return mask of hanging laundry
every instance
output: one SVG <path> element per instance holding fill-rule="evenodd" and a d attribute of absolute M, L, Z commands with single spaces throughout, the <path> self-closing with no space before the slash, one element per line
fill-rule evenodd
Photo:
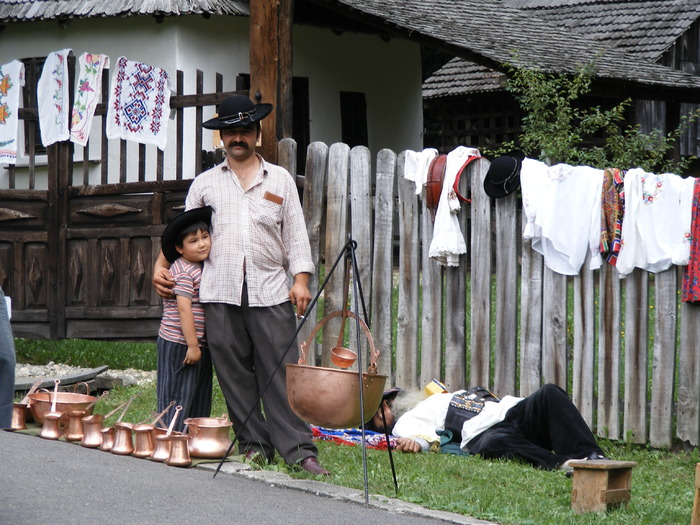
<path fill-rule="evenodd" d="M 438 155 L 438 151 L 433 148 L 427 148 L 419 152 L 408 150 L 406 152 L 404 171 L 404 178 L 415 183 L 415 191 L 416 195 L 420 195 L 427 182 L 428 175 L 428 171 L 431 161 Z"/>
<path fill-rule="evenodd" d="M 22 90 L 25 83 L 24 72 L 24 64 L 16 59 L 0 67 L 0 163 L 15 164 L 18 151 L 18 115 Z"/>
<path fill-rule="evenodd" d="M 122 56 L 117 61 L 117 65 L 112 77 L 112 88 L 108 109 L 106 134 L 109 139 L 123 139 L 132 140 L 140 143 L 156 145 L 160 150 L 164 149 L 167 141 L 167 125 L 170 108 L 169 104 L 171 92 L 169 76 L 165 70 L 139 62 L 131 61 Z"/>
<path fill-rule="evenodd" d="M 37 86 L 37 99 L 39 122 L 42 144 L 47 147 L 57 142 L 69 140 L 69 86 L 68 57 L 71 50 L 65 49 L 48 54 L 46 59 Z"/>
<path fill-rule="evenodd" d="M 442 265 L 449 266 L 459 266 L 459 255 L 466 253 L 466 245 L 457 214 L 462 207 L 454 190 L 454 184 L 457 176 L 466 164 L 481 156 L 478 149 L 460 146 L 448 153 L 445 168 L 445 172 L 442 189 L 435 216 L 433 235 L 429 250 L 429 257 Z"/>
<path fill-rule="evenodd" d="M 621 245 L 620 241 L 622 225 L 624 216 L 624 191 L 623 172 L 618 169 L 606 169 L 604 172 L 604 177 L 601 201 L 601 231 L 600 250 L 601 254 L 611 265 L 615 266 Z"/>
<path fill-rule="evenodd" d="M 683 265 L 688 263 L 690 255 L 690 233 L 694 179 L 684 179 L 677 175 L 668 173 L 658 175 L 636 168 L 627 171 L 624 177 L 625 199 L 624 221 L 622 225 L 621 246 L 616 265 L 620 277 L 624 277 L 633 271 L 635 267 L 655 273 L 666 270 L 673 264 Z"/>
<path fill-rule="evenodd" d="M 691 225 L 689 262 L 685 270 L 682 285 L 682 293 L 681 297 L 682 301 L 687 302 L 696 303 L 700 302 L 700 179 L 694 179 L 693 188 L 693 195 Z"/>
<path fill-rule="evenodd" d="M 559 164 L 549 167 L 538 161 L 530 161 L 524 158 L 521 171 L 521 186 L 523 194 L 523 204 L 527 219 L 523 236 L 532 240 L 532 248 L 543 255 L 546 266 L 555 272 L 565 275 L 577 275 L 589 252 L 593 255 L 590 265 L 591 270 L 601 267 L 601 258 L 599 254 L 600 236 L 600 217 L 603 171 L 586 166 L 574 166 Z"/>
<path fill-rule="evenodd" d="M 72 113 L 70 137 L 71 141 L 84 147 L 88 140 L 95 110 L 101 95 L 102 87 L 102 70 L 109 67 L 109 57 L 103 54 L 87 53 L 81 55 L 78 60 L 78 79 Z"/>

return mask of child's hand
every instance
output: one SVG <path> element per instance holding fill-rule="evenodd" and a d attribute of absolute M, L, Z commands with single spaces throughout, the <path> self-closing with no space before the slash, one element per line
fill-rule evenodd
<path fill-rule="evenodd" d="M 186 365 L 193 365 L 197 363 L 201 360 L 201 350 L 199 346 L 188 346 L 188 349 L 185 358 L 183 362 Z"/>

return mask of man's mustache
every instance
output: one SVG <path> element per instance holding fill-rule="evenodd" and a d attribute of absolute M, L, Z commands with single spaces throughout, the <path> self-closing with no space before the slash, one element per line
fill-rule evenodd
<path fill-rule="evenodd" d="M 232 141 L 228 144 L 229 149 L 230 148 L 235 147 L 248 148 L 248 144 L 246 142 Z"/>

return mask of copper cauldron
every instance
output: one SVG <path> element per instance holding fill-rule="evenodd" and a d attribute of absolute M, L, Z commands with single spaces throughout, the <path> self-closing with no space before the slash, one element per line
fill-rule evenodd
<path fill-rule="evenodd" d="M 299 364 L 286 364 L 287 393 L 291 409 L 304 421 L 319 426 L 330 428 L 347 428 L 360 426 L 362 422 L 360 406 L 359 372 L 305 365 L 307 350 L 320 328 L 330 319 L 341 315 L 354 318 L 356 314 L 352 312 L 335 311 L 325 316 L 300 346 Z M 365 323 L 359 318 L 359 323 L 368 340 L 371 362 L 367 372 L 362 374 L 363 410 L 365 422 L 372 418 L 379 407 L 387 377 L 376 373 L 376 361 L 380 351 L 375 349 L 372 337 Z"/>
<path fill-rule="evenodd" d="M 86 414 L 92 414 L 92 406 L 88 409 L 89 405 L 98 399 L 95 396 L 89 395 L 89 386 L 85 383 L 78 383 L 74 387 L 74 392 L 57 392 L 55 393 L 42 389 L 28 396 L 29 400 L 30 410 L 35 420 L 39 423 L 43 423 L 45 414 L 50 411 L 52 402 L 55 395 L 56 399 L 56 411 L 65 414 L 70 410 L 87 410 Z M 87 394 L 82 394 L 75 391 L 79 384 L 84 384 L 86 388 Z M 66 414 L 63 421 L 67 423 L 68 416 Z"/>
<path fill-rule="evenodd" d="M 189 444 L 189 452 L 192 457 L 205 458 L 223 458 L 232 443 L 229 436 L 232 423 L 225 417 L 214 417 L 188 418 L 184 421 L 188 428 L 187 432 L 191 437 Z"/>

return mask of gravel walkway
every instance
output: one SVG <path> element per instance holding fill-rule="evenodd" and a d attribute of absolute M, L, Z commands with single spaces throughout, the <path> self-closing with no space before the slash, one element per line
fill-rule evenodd
<path fill-rule="evenodd" d="M 62 377 L 76 374 L 89 369 L 51 362 L 45 365 L 34 365 L 17 363 L 15 373 L 15 378 L 25 378 Z M 125 386 L 136 384 L 142 386 L 156 380 L 156 371 L 146 371 L 133 369 L 119 370 L 110 370 L 100 374 L 101 377 L 119 379 L 123 381 Z"/>

